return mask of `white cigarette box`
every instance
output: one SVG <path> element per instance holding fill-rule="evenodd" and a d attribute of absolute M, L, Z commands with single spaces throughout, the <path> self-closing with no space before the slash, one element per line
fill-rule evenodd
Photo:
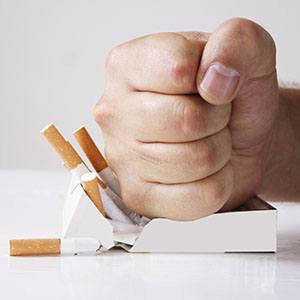
<path fill-rule="evenodd" d="M 101 215 L 84 191 L 77 179 L 73 177 L 69 188 L 64 207 L 62 237 L 66 238 L 79 237 L 90 237 L 100 240 L 103 251 L 116 247 L 121 247 L 130 252 L 276 252 L 277 210 L 266 202 L 256 197 L 248 201 L 236 211 L 218 213 L 193 221 L 176 221 L 159 218 L 153 219 L 143 227 L 127 224 L 115 223 Z"/>

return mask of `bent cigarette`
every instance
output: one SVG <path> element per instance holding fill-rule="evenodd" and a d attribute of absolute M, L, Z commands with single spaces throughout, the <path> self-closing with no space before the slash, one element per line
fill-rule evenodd
<path fill-rule="evenodd" d="M 83 175 L 82 174 L 81 179 L 83 188 L 91 200 L 97 208 L 102 215 L 105 215 L 105 209 L 104 209 L 99 189 L 98 184 L 97 175 L 94 173 L 87 173 Z"/>
<path fill-rule="evenodd" d="M 54 124 L 50 124 L 40 131 L 60 157 L 64 163 L 64 164 L 67 168 L 71 170 L 76 168 L 78 165 L 82 163 L 82 161 L 80 157 L 70 143 L 66 141 Z"/>
<path fill-rule="evenodd" d="M 81 158 L 73 147 L 70 142 L 66 140 L 54 124 L 50 124 L 40 131 L 62 160 L 65 166 L 75 175 L 80 179 L 81 175 L 85 173 L 89 172 L 89 170 Z M 102 188 L 106 188 L 106 184 L 98 178 L 98 182 Z"/>
<path fill-rule="evenodd" d="M 107 163 L 105 159 L 85 127 L 82 127 L 73 132 L 73 134 L 77 141 L 91 163 L 96 172 L 98 173 L 101 178 L 117 195 L 121 194 L 120 186 L 118 180 Z"/>
<path fill-rule="evenodd" d="M 97 253 L 101 246 L 100 242 L 98 240 L 91 238 L 72 238 L 70 239 L 30 239 L 10 240 L 10 256 L 29 256 L 48 255 L 71 254 L 93 253 Z"/>
<path fill-rule="evenodd" d="M 110 197 L 105 201 L 108 216 L 111 210 L 114 217 L 124 222 L 131 222 L 137 224 L 144 224 L 149 221 L 144 217 L 142 217 L 128 209 L 120 198 L 121 192 L 120 186 L 117 178 L 111 169 L 108 165 L 103 156 L 85 127 L 81 127 L 72 133 L 73 134 L 95 170 L 108 186 L 105 190 L 106 194 Z M 117 213 L 118 209 L 115 209 L 115 204 L 122 212 Z"/>
<path fill-rule="evenodd" d="M 88 132 L 85 127 L 82 127 L 73 132 L 73 134 L 77 141 L 91 163 L 93 167 L 97 173 L 108 167 L 107 163 L 102 154 L 98 148 Z"/>

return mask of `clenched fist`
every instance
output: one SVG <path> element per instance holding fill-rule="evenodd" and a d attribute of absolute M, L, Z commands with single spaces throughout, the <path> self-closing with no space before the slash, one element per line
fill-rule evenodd
<path fill-rule="evenodd" d="M 249 20 L 241 19 L 231 19 L 222 24 L 211 34 L 198 32 L 160 33 L 132 40 L 113 49 L 108 57 L 106 65 L 107 81 L 105 91 L 94 111 L 95 117 L 102 129 L 108 163 L 117 175 L 121 185 L 123 202 L 132 210 L 149 217 L 163 217 L 182 220 L 189 220 L 208 215 L 222 209 L 230 209 L 239 205 L 257 193 L 260 187 L 265 170 L 265 163 L 278 110 L 278 89 L 275 62 L 275 47 L 272 38 L 263 28 Z"/>

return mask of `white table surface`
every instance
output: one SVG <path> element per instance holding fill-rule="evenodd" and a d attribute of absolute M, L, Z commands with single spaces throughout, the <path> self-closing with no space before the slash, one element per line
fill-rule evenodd
<path fill-rule="evenodd" d="M 87 299 L 201 299 L 300 299 L 300 203 L 272 203 L 278 210 L 278 251 L 275 255 L 271 253 L 233 254 L 131 254 L 121 251 L 113 251 L 97 256 L 41 257 L 20 258 L 8 256 L 8 240 L 13 238 L 32 237 L 54 237 L 59 236 L 63 198 L 68 186 L 69 174 L 64 172 L 7 171 L 1 170 L 0 176 L 0 299 L 6 300 L 13 299 Z"/>

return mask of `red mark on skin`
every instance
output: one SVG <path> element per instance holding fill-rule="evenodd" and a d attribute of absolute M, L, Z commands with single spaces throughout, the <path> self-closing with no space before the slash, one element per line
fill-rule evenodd
<path fill-rule="evenodd" d="M 176 79 L 180 79 L 186 76 L 187 72 L 187 67 L 183 65 L 176 65 L 171 67 L 171 71 L 172 77 L 174 77 Z"/>
<path fill-rule="evenodd" d="M 185 90 L 190 90 L 195 84 L 195 76 L 196 78 L 195 66 L 194 66 L 190 64 L 176 64 L 170 67 L 170 74 L 174 85 L 182 87 Z"/>

